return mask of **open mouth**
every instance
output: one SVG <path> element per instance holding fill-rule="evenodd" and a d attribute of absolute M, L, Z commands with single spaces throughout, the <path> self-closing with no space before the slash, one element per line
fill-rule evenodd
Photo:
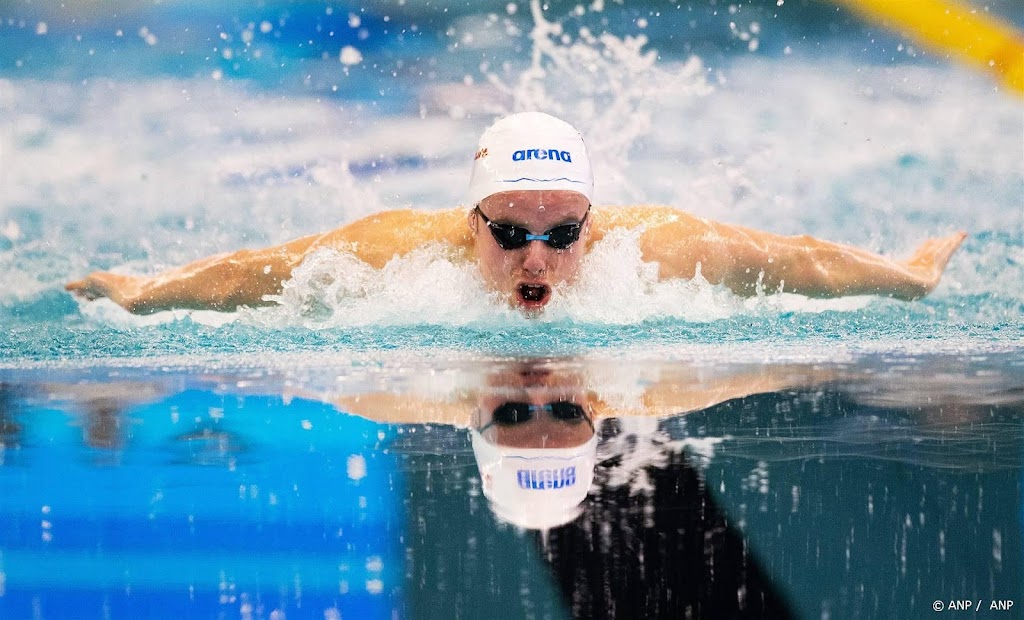
<path fill-rule="evenodd" d="M 517 288 L 517 296 L 520 305 L 527 308 L 539 308 L 545 305 L 549 301 L 551 294 L 551 290 L 549 286 L 542 284 L 534 284 L 522 283 Z"/>

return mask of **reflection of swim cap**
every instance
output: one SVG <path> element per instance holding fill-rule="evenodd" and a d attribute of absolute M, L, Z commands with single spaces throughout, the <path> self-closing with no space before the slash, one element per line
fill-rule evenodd
<path fill-rule="evenodd" d="M 488 196 L 499 192 L 521 190 L 570 190 L 579 192 L 592 201 L 594 181 L 589 157 L 580 133 L 569 124 L 554 117 L 540 112 L 525 112 L 511 115 L 499 120 L 482 134 L 475 157 L 468 195 L 469 204 L 475 205 Z"/>
<path fill-rule="evenodd" d="M 570 448 L 521 448 L 496 445 L 490 442 L 474 429 L 471 434 L 473 448 L 480 472 L 483 491 L 496 515 L 502 520 L 526 529 L 550 529 L 572 521 L 581 513 L 580 505 L 586 497 L 593 480 L 598 438 L 596 433 L 584 444 Z"/>

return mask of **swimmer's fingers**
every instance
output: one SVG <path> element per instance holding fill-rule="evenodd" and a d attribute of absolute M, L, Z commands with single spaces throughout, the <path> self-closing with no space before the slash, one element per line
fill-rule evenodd
<path fill-rule="evenodd" d="M 936 286 L 950 259 L 968 235 L 962 231 L 945 237 L 926 240 L 904 264 L 912 271 L 916 273 L 930 290 Z"/>
<path fill-rule="evenodd" d="M 945 267 L 953 253 L 958 249 L 967 235 L 965 232 L 959 232 L 949 236 L 927 240 L 919 247 L 907 262 L 909 267 L 936 268 L 941 272 Z"/>
<path fill-rule="evenodd" d="M 100 286 L 95 277 L 98 274 L 94 274 L 86 278 L 79 280 L 70 282 L 65 285 L 65 290 L 76 296 L 91 300 L 106 296 L 106 292 L 104 287 Z"/>
<path fill-rule="evenodd" d="M 106 272 L 96 272 L 81 280 L 71 282 L 65 285 L 65 289 L 71 293 L 89 300 L 94 300 L 106 296 L 119 305 L 125 306 L 138 293 L 140 278 Z"/>

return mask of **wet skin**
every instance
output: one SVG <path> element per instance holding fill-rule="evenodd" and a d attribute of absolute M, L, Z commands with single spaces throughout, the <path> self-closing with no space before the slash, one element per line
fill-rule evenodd
<path fill-rule="evenodd" d="M 549 303 L 553 287 L 574 280 L 579 271 L 586 250 L 590 229 L 590 220 L 585 221 L 578 241 L 568 248 L 562 250 L 553 248 L 543 241 L 532 241 L 522 248 L 507 250 L 501 248 L 475 209 L 468 214 L 468 223 L 473 234 L 473 245 L 480 270 L 485 282 L 494 290 L 506 296 L 512 304 L 528 311 L 538 311 Z M 526 191 L 497 193 L 483 200 L 478 207 L 494 224 L 509 224 L 525 228 L 533 234 L 541 235 L 558 226 L 582 221 L 590 205 L 586 197 L 576 192 L 559 190 L 555 191 Z"/>
<path fill-rule="evenodd" d="M 241 306 L 259 306 L 275 303 L 268 296 L 280 294 L 283 284 L 310 253 L 326 248 L 351 253 L 375 269 L 382 269 L 389 261 L 435 242 L 449 248 L 452 260 L 468 260 L 477 264 L 485 284 L 531 315 L 542 310 L 550 300 L 555 286 L 575 280 L 587 250 L 612 229 L 642 229 L 638 242 L 643 261 L 657 264 L 660 279 L 694 278 L 699 265 L 701 276 L 712 285 L 722 284 L 740 296 L 780 290 L 812 297 L 834 297 L 846 295 L 883 295 L 905 300 L 919 299 L 937 286 L 948 261 L 967 235 L 961 232 L 923 242 L 908 260 L 895 260 L 864 250 L 803 235 L 785 236 L 705 219 L 665 206 L 592 207 L 576 242 L 562 251 L 537 240 L 514 250 L 501 249 L 480 213 L 496 224 L 514 224 L 540 236 L 556 226 L 581 222 L 588 209 L 587 198 L 572 191 L 526 191 L 497 193 L 481 201 L 479 208 L 427 211 L 410 209 L 380 212 L 325 233 L 307 236 L 272 248 L 247 249 L 206 258 L 147 277 L 98 271 L 64 286 L 67 290 L 88 300 L 105 296 L 133 313 L 146 314 L 175 308 L 232 311 Z"/>

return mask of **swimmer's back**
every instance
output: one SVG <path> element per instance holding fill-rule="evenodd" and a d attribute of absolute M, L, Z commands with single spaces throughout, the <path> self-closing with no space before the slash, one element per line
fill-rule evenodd
<path fill-rule="evenodd" d="M 432 243 L 439 243 L 451 246 L 454 253 L 461 253 L 471 248 L 470 231 L 467 224 L 467 212 L 460 208 L 433 211 L 408 209 L 386 211 L 368 216 L 323 235 L 316 241 L 315 247 L 329 247 L 351 251 L 364 261 L 376 268 L 381 268 L 396 255 L 403 256 L 412 251 Z"/>
<path fill-rule="evenodd" d="M 463 207 L 433 211 L 412 209 L 392 210 L 370 215 L 321 236 L 314 241 L 311 248 L 328 247 L 350 251 L 375 268 L 381 268 L 396 255 L 403 256 L 432 242 L 451 246 L 454 255 L 471 256 L 473 251 L 472 235 L 467 221 L 468 211 Z M 672 223 L 699 225 L 702 220 L 672 207 L 648 205 L 618 207 L 593 207 L 590 217 L 591 225 L 590 244 L 601 240 L 609 231 L 619 228 L 631 229 L 641 227 L 648 229 L 647 237 L 663 224 Z"/>
<path fill-rule="evenodd" d="M 610 231 L 618 228 L 631 229 L 642 227 L 650 231 L 645 236 L 651 236 L 652 231 L 668 223 L 674 223 L 688 227 L 697 227 L 702 225 L 704 221 L 690 214 L 675 208 L 661 205 L 636 205 L 634 206 L 611 206 L 593 207 L 591 216 L 592 226 L 590 239 L 591 243 L 599 241 Z"/>

